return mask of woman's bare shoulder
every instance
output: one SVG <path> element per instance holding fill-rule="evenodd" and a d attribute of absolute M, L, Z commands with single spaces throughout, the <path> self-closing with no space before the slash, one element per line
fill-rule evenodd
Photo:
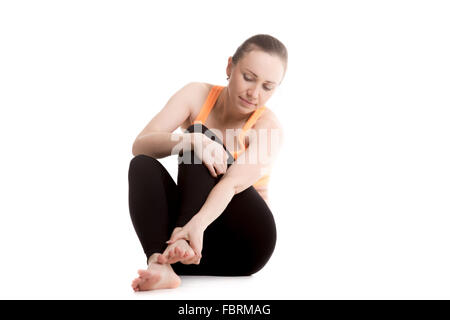
<path fill-rule="evenodd" d="M 281 123 L 276 115 L 267 105 L 264 111 L 261 116 L 255 124 L 255 128 L 277 128 L 282 129 L 281 124 Z"/>
<path fill-rule="evenodd" d="M 249 145 L 251 142 L 251 140 L 260 142 L 264 140 L 256 139 L 259 133 L 263 134 L 265 131 L 268 136 L 277 135 L 280 137 L 281 141 L 283 140 L 283 129 L 281 124 L 278 118 L 273 111 L 266 106 L 266 108 L 262 114 L 258 119 L 252 128 L 252 132 L 257 134 L 255 135 L 250 133 L 251 130 L 246 133 L 245 137 L 246 145 Z"/>
<path fill-rule="evenodd" d="M 188 101 L 190 101 L 190 116 L 181 127 L 185 129 L 190 126 L 196 117 L 200 112 L 203 105 L 209 94 L 210 90 L 213 86 L 212 84 L 201 82 L 192 82 L 189 84 L 189 88 L 187 92 L 188 96 Z"/>
<path fill-rule="evenodd" d="M 191 82 L 190 84 L 191 92 L 195 95 L 201 94 L 204 93 L 208 93 L 209 91 L 212 87 L 212 85 L 204 82 Z"/>
<path fill-rule="evenodd" d="M 199 82 L 190 82 L 189 85 L 187 93 L 189 97 L 189 102 L 190 100 L 191 104 L 196 105 L 201 101 L 204 99 L 206 99 L 208 94 L 211 87 L 211 85 L 207 83 Z"/>

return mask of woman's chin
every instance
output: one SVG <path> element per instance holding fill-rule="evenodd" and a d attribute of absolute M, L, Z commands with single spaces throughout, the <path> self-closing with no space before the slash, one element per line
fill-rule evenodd
<path fill-rule="evenodd" d="M 257 106 L 255 105 L 250 106 L 246 105 L 240 101 L 240 100 L 238 97 L 237 105 L 239 109 L 244 111 L 245 112 L 253 111 L 257 109 Z"/>
<path fill-rule="evenodd" d="M 238 110 L 243 114 L 247 114 L 251 113 L 256 110 L 256 107 L 251 107 L 243 106 L 239 104 L 238 105 L 237 111 Z"/>

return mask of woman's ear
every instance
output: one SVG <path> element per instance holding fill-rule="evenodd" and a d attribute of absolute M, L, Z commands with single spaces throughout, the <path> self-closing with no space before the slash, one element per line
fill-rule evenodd
<path fill-rule="evenodd" d="M 233 67 L 232 58 L 231 55 L 228 59 L 228 65 L 227 63 L 226 73 L 228 77 L 228 80 L 231 76 L 232 71 Z"/>

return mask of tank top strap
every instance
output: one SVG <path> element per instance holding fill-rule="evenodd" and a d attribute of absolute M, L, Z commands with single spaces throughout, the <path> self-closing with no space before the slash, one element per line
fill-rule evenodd
<path fill-rule="evenodd" d="M 236 150 L 233 155 L 234 159 L 237 159 L 238 156 L 244 152 L 246 148 L 245 147 L 244 140 L 243 138 L 246 132 L 255 124 L 258 119 L 262 114 L 266 108 L 266 106 L 263 106 L 263 107 L 256 109 L 249 118 L 240 132 L 238 137 L 238 141 L 240 148 L 237 152 Z"/>
<path fill-rule="evenodd" d="M 200 112 L 195 119 L 193 124 L 195 124 L 199 123 L 204 124 L 211 110 L 212 109 L 224 86 L 220 86 L 216 85 L 211 88 L 206 100 L 203 105 Z"/>
<path fill-rule="evenodd" d="M 242 129 L 242 133 L 244 133 L 250 129 L 256 122 L 265 110 L 267 108 L 264 106 L 255 110 L 248 120 L 247 121 Z"/>

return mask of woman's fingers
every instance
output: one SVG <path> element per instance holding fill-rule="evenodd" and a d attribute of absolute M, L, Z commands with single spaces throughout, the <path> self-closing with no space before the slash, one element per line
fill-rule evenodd
<path fill-rule="evenodd" d="M 171 244 L 178 240 L 179 239 L 184 239 L 186 235 L 185 233 L 186 232 L 181 229 L 183 228 L 179 229 L 175 232 L 175 230 L 168 241 L 166 241 L 166 244 Z"/>
<path fill-rule="evenodd" d="M 173 231 L 171 236 L 174 236 L 172 235 L 176 234 L 182 230 L 182 227 L 175 227 Z"/>
<path fill-rule="evenodd" d="M 211 175 L 216 178 L 220 175 L 225 174 L 228 167 L 227 165 L 228 161 L 228 153 L 224 149 L 222 145 L 215 142 L 213 142 L 203 151 L 202 158 L 202 162 L 207 168 Z"/>
<path fill-rule="evenodd" d="M 191 257 L 182 261 L 183 264 L 196 264 L 198 265 L 200 263 L 201 257 L 199 257 L 193 253 Z"/>
<path fill-rule="evenodd" d="M 216 169 L 216 171 L 218 175 L 223 174 L 225 174 L 227 169 L 226 160 L 224 163 L 223 161 L 221 162 L 217 161 L 214 165 L 214 166 Z"/>
<path fill-rule="evenodd" d="M 192 264 L 196 261 L 197 257 L 196 257 L 195 253 L 191 247 L 187 248 L 184 255 L 182 260 L 180 261 L 184 264 L 189 265 L 187 264 Z"/>
<path fill-rule="evenodd" d="M 190 241 L 190 245 L 194 252 L 197 259 L 200 259 L 201 257 L 202 244 L 202 240 L 200 239 L 195 239 L 192 241 Z"/>
<path fill-rule="evenodd" d="M 225 166 L 226 170 L 228 167 L 228 158 L 229 158 L 228 154 L 224 149 L 223 156 L 223 162 Z"/>
<path fill-rule="evenodd" d="M 192 264 L 196 261 L 197 257 L 195 255 L 194 251 L 192 249 L 188 249 L 186 252 L 186 256 L 182 263 L 187 264 Z"/>
<path fill-rule="evenodd" d="M 216 178 L 217 178 L 217 176 L 214 166 L 211 164 L 205 163 L 205 165 L 209 171 L 212 176 Z"/>
<path fill-rule="evenodd" d="M 214 150 L 211 150 L 212 154 L 208 154 L 208 159 L 211 159 L 211 161 L 205 161 L 208 163 L 212 164 L 212 168 L 215 172 L 215 177 L 216 177 L 225 173 L 227 168 L 227 164 L 226 166 L 227 161 L 225 156 L 227 152 L 223 149 L 222 145 L 217 145 Z"/>
<path fill-rule="evenodd" d="M 198 265 L 199 264 L 201 259 L 201 255 L 194 254 L 193 259 L 192 257 L 192 262 L 190 263 Z"/>
<path fill-rule="evenodd" d="M 189 248 L 185 249 L 188 257 L 182 260 L 183 265 L 184 264 L 199 264 L 201 259 L 201 252 L 199 255 L 197 252 L 201 251 L 202 243 L 202 241 L 190 241 L 189 244 Z"/>
<path fill-rule="evenodd" d="M 215 164 L 214 167 L 217 175 L 220 175 L 225 173 L 225 171 L 223 167 L 223 165 L 219 164 Z"/>
<path fill-rule="evenodd" d="M 223 173 L 225 173 L 227 171 L 228 167 L 228 154 L 224 149 L 223 151 L 223 157 L 222 161 L 223 169 Z"/>

